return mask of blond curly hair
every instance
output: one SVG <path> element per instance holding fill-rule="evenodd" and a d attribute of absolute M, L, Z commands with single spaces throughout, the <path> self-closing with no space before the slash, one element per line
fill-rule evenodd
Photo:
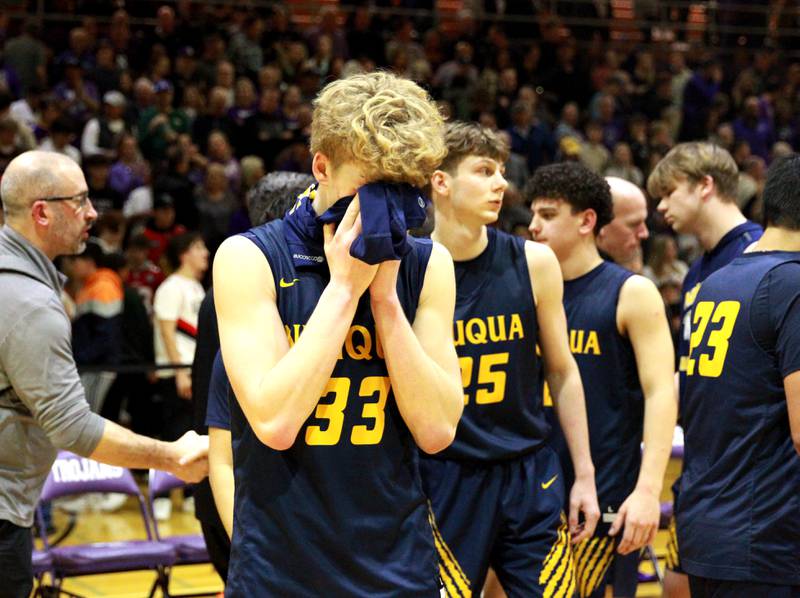
<path fill-rule="evenodd" d="M 362 166 L 368 179 L 410 183 L 420 187 L 425 185 L 446 154 L 444 139 L 444 121 L 437 107 L 425 91 L 413 82 L 385 72 L 375 72 L 356 75 L 330 83 L 323 89 L 315 100 L 310 145 L 312 153 L 323 153 L 336 167 L 351 160 Z"/>

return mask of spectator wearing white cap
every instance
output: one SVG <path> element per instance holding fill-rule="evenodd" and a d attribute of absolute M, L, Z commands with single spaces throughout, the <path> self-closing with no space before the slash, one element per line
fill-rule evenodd
<path fill-rule="evenodd" d="M 115 90 L 106 92 L 103 97 L 103 111 L 102 115 L 90 119 L 84 127 L 81 142 L 81 149 L 84 156 L 90 156 L 99 154 L 111 159 L 116 158 L 116 149 L 122 136 L 126 131 L 126 125 L 123 117 L 126 106 L 125 96 L 120 92 Z"/>

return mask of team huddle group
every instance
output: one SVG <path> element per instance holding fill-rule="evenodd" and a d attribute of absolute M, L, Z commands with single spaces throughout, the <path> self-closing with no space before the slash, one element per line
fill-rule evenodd
<path fill-rule="evenodd" d="M 605 179 L 572 161 L 538 168 L 523 191 L 531 210 L 531 242 L 493 228 L 503 203 L 508 147 L 499 135 L 474 123 L 445 122 L 428 94 L 411 81 L 381 71 L 331 82 L 316 97 L 310 143 L 314 184 L 289 196 L 285 216 L 226 239 L 213 260 L 213 306 L 220 343 L 208 395 L 208 471 L 217 509 L 231 541 L 225 596 L 318 597 L 634 597 L 640 549 L 655 539 L 661 514 L 659 499 L 678 417 L 685 433 L 683 472 L 676 486 L 666 586 L 672 597 L 800 597 L 800 197 L 800 157 L 794 154 L 772 163 L 763 193 L 764 229 L 745 219 L 734 201 L 738 168 L 727 151 L 705 142 L 679 144 L 656 165 L 646 189 L 673 230 L 696 237 L 704 252 L 685 276 L 678 361 L 661 295 L 652 281 L 621 266 L 637 251 L 648 208 L 641 189 L 620 179 Z M 32 151 L 12 161 L 1 185 L 7 224 L 0 232 L 0 271 L 17 286 L 0 285 L 0 297 L 15 318 L 0 322 L 0 396 L 29 419 L 12 429 L 16 445 L 35 448 L 7 488 L 28 487 L 27 494 L 3 493 L 0 517 L 0 557 L 16 564 L 0 573 L 23 597 L 30 588 L 30 534 L 34 497 L 59 446 L 108 463 L 166 469 L 192 481 L 205 475 L 206 439 L 190 433 L 170 444 L 136 436 L 88 411 L 69 351 L 69 327 L 58 298 L 53 256 L 79 252 L 95 217 L 82 174 L 70 161 Z"/>
<path fill-rule="evenodd" d="M 792 156 L 773 163 L 764 192 L 765 230 L 744 218 L 734 202 L 738 168 L 727 151 L 703 142 L 678 145 L 654 168 L 647 189 L 673 230 L 695 236 L 705 251 L 686 276 L 678 367 L 662 297 L 652 282 L 617 265 L 597 247 L 607 225 L 631 229 L 618 237 L 633 249 L 647 210 L 615 224 L 615 200 L 634 186 L 619 180 L 608 181 L 573 162 L 538 168 L 523 191 L 532 211 L 532 242 L 492 229 L 502 204 L 508 148 L 494 132 L 472 123 L 444 122 L 426 94 L 413 83 L 382 72 L 331 82 L 316 99 L 311 139 L 315 183 L 299 195 L 285 216 L 225 241 L 214 262 L 214 299 L 221 345 L 209 396 L 210 476 L 220 514 L 233 536 L 226 594 L 285 596 L 574 596 L 635 596 L 639 549 L 653 541 L 660 519 L 659 499 L 678 412 L 685 431 L 684 471 L 677 485 L 670 558 L 673 582 L 699 596 L 800 596 L 798 499 L 800 420 L 795 402 L 800 393 L 800 225 L 800 158 Z M 421 190 L 432 199 L 434 227 L 429 239 L 407 234 L 426 219 Z"/>

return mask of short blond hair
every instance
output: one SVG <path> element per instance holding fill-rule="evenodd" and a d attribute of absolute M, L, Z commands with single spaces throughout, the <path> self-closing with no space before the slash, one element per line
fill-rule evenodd
<path fill-rule="evenodd" d="M 718 197 L 725 201 L 735 201 L 738 184 L 738 168 L 731 154 L 726 149 L 709 142 L 689 142 L 680 144 L 671 149 L 663 159 L 659 161 L 648 178 L 647 185 L 648 193 L 655 198 L 665 197 L 673 191 L 678 183 L 686 181 L 695 186 L 706 176 L 710 176 L 714 181 Z"/>
<path fill-rule="evenodd" d="M 437 107 L 426 92 L 412 81 L 383 72 L 356 75 L 330 83 L 323 89 L 315 100 L 310 145 L 311 153 L 321 153 L 328 157 L 335 167 L 351 160 L 364 167 L 368 179 L 410 183 L 423 187 L 446 154 L 444 139 L 444 121 Z"/>

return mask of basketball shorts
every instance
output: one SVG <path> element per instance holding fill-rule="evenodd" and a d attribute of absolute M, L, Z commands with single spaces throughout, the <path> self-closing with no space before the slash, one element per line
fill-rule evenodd
<path fill-rule="evenodd" d="M 665 563 L 667 569 L 676 573 L 685 574 L 681 566 L 676 527 L 676 523 L 675 512 L 677 512 L 677 506 L 679 498 L 679 492 L 680 476 L 672 486 L 673 498 L 673 514 L 670 519 L 668 530 L 668 538 Z"/>
<path fill-rule="evenodd" d="M 492 567 L 509 598 L 572 596 L 576 586 L 568 526 L 563 511 L 565 490 L 562 472 L 555 452 L 546 445 L 532 453 L 504 462 L 481 463 L 421 458 L 423 486 L 432 506 L 432 521 L 440 564 L 440 573 L 448 596 L 480 596 L 488 568 Z"/>
<path fill-rule="evenodd" d="M 600 520 L 594 535 L 574 547 L 574 557 L 576 573 L 576 595 L 580 598 L 603 598 L 607 584 L 613 586 L 615 596 L 635 596 L 638 583 L 638 566 L 640 555 L 639 551 L 626 555 L 620 555 L 616 551 L 623 532 L 614 537 L 608 536 L 610 523 Z"/>

